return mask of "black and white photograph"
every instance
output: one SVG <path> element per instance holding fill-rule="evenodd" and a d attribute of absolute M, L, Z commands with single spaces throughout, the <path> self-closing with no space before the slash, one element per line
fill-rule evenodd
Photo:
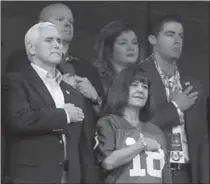
<path fill-rule="evenodd" d="M 1 184 L 92 184 L 121 183 L 182 184 L 209 183 L 209 57 L 209 1 L 196 1 L 1 1 L 1 158 Z"/>

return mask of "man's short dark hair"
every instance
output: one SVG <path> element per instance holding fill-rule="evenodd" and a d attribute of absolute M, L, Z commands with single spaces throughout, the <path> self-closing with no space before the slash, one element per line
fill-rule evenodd
<path fill-rule="evenodd" d="M 167 15 L 160 17 L 153 22 L 151 27 L 150 34 L 151 35 L 153 35 L 157 37 L 160 32 L 163 28 L 164 24 L 170 22 L 175 22 L 180 23 L 183 27 L 183 23 L 184 24 L 182 19 L 177 15 L 173 14 L 167 14 Z"/>

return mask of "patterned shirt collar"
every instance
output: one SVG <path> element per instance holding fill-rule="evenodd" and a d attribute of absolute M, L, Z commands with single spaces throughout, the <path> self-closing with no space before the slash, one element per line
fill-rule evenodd
<path fill-rule="evenodd" d="M 161 76 L 162 77 L 165 79 L 169 80 L 170 81 L 174 80 L 174 78 L 180 78 L 180 76 L 179 72 L 177 68 L 174 70 L 174 74 L 170 77 L 167 76 L 163 71 L 159 65 L 157 61 L 154 56 L 153 54 L 152 57 L 152 58 L 156 67 L 158 71 L 158 72 Z"/>
<path fill-rule="evenodd" d="M 161 69 L 154 57 L 155 56 L 152 56 L 153 60 L 158 72 L 160 75 L 162 81 L 165 87 L 166 91 L 169 90 L 169 93 L 167 93 L 167 97 L 168 101 L 170 101 L 170 97 L 171 91 L 175 91 L 176 90 L 181 91 L 182 89 L 182 87 L 180 81 L 180 75 L 178 70 L 177 68 L 174 72 L 174 76 L 173 74 L 170 78 L 165 74 L 164 73 Z"/>

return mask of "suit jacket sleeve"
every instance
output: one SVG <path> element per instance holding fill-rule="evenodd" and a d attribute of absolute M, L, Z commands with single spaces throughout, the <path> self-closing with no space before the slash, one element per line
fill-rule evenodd
<path fill-rule="evenodd" d="M 88 122 L 92 119 L 88 118 L 84 120 L 82 127 L 82 131 L 80 139 L 80 143 L 79 147 L 80 151 L 81 169 L 82 177 L 82 183 L 100 183 L 99 174 L 99 173 L 96 162 L 93 149 L 93 133 L 91 129 L 90 131 L 89 125 L 90 127 L 90 122 Z M 84 109 L 84 110 L 84 113 L 89 112 Z"/>
<path fill-rule="evenodd" d="M 99 173 L 95 159 L 93 149 L 93 147 L 87 142 L 88 138 L 87 132 L 86 132 L 83 127 L 82 134 L 80 140 L 80 151 L 81 167 L 82 179 L 82 183 L 100 183 L 99 174 Z"/>
<path fill-rule="evenodd" d="M 97 70 L 91 63 L 82 59 L 80 59 L 79 57 L 77 61 L 70 61 L 72 64 L 76 72 L 76 74 L 82 77 L 87 77 L 96 90 L 99 96 L 100 96 L 104 99 L 105 97 L 103 88 L 98 71 Z"/>
<path fill-rule="evenodd" d="M 152 117 L 151 122 L 160 127 L 160 128 L 173 127 L 179 125 L 180 125 L 180 121 L 178 113 L 176 108 L 173 103 L 165 102 L 162 106 L 157 108 L 153 113 L 152 111 Z"/>
<path fill-rule="evenodd" d="M 93 85 L 94 85 L 98 93 L 98 95 L 102 97 L 102 99 L 105 99 L 105 96 L 102 84 L 99 73 L 98 72 L 96 68 L 92 66 L 95 80 Z"/>
<path fill-rule="evenodd" d="M 14 132 L 25 132 L 25 133 L 33 131 L 48 131 L 52 132 L 55 129 L 61 129 L 67 125 L 67 119 L 65 111 L 63 109 L 49 108 L 42 108 L 32 109 L 30 102 L 34 99 L 28 99 L 28 91 L 25 85 L 23 80 L 21 78 L 20 74 L 10 74 L 6 76 L 3 83 L 3 108 L 6 125 L 9 126 L 10 130 Z"/>
<path fill-rule="evenodd" d="M 199 99 L 198 100 L 198 107 L 197 116 L 199 117 L 198 119 L 200 120 L 199 125 L 199 131 L 198 131 L 200 139 L 199 140 L 199 148 L 200 152 L 199 159 L 200 157 L 199 164 L 199 171 L 200 183 L 209 183 L 209 138 L 207 125 L 206 110 L 206 95 L 202 91 L 201 89 L 201 94 Z M 200 87 L 202 90 L 201 86 Z"/>

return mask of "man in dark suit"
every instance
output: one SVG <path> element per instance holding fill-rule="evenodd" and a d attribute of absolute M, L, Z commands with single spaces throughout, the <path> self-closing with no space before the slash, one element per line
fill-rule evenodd
<path fill-rule="evenodd" d="M 52 23 L 56 25 L 63 40 L 63 52 L 64 56 L 63 61 L 57 67 L 63 76 L 66 82 L 68 82 L 72 75 L 76 74 L 78 79 L 75 88 L 85 96 L 88 100 L 89 110 L 91 112 L 87 113 L 93 118 L 84 126 L 87 126 L 86 129 L 89 133 L 89 141 L 90 139 L 89 145 L 92 146 L 92 142 L 95 132 L 95 125 L 97 121 L 97 115 L 100 111 L 101 104 L 104 98 L 104 94 L 102 85 L 97 70 L 88 62 L 76 57 L 69 53 L 69 47 L 73 38 L 74 34 L 74 18 L 71 9 L 65 5 L 61 3 L 56 3 L 47 6 L 42 9 L 39 16 L 39 22 L 43 22 L 47 21 Z M 25 51 L 21 50 L 14 51 L 9 57 L 6 71 L 6 73 L 9 72 L 19 71 L 26 66 L 31 65 L 27 58 Z M 70 77 L 68 76 L 70 72 Z"/>
<path fill-rule="evenodd" d="M 170 15 L 166 15 L 156 22 L 148 38 L 150 43 L 153 47 L 153 54 L 143 62 L 140 66 L 147 71 L 148 76 L 152 83 L 151 91 L 152 90 L 151 102 L 153 114 L 152 122 L 157 125 L 163 130 L 168 141 L 168 149 L 170 156 L 171 168 L 173 180 L 173 183 L 209 183 L 209 145 L 208 134 L 206 124 L 205 96 L 202 88 L 200 82 L 191 77 L 184 76 L 180 71 L 177 65 L 182 51 L 183 37 L 184 31 L 182 21 L 176 16 Z"/>
<path fill-rule="evenodd" d="M 92 150 L 93 139 L 95 132 L 95 125 L 97 121 L 97 113 L 99 112 L 102 100 L 104 97 L 103 88 L 101 84 L 99 75 L 98 75 L 97 71 L 90 63 L 72 55 L 73 54 L 68 53 L 70 43 L 73 38 L 74 32 L 74 18 L 71 10 L 65 5 L 61 3 L 56 3 L 51 5 L 50 5 L 43 8 L 39 16 L 39 21 L 44 22 L 46 21 L 51 22 L 57 26 L 62 37 L 63 41 L 63 52 L 64 56 L 63 61 L 57 67 L 59 71 L 63 74 L 63 79 L 70 84 L 69 79 L 72 75 L 76 74 L 78 77 L 77 84 L 75 87 L 86 99 L 86 107 L 87 111 L 86 117 L 88 121 L 84 124 L 85 128 L 82 130 L 88 132 L 84 134 L 87 135 L 88 144 L 85 150 Z M 8 62 L 6 72 L 16 72 L 21 71 L 22 68 L 27 68 L 30 64 L 30 63 L 24 50 L 18 50 L 9 55 Z M 87 169 L 85 173 L 87 177 L 93 174 L 94 176 L 94 168 L 91 172 L 91 169 Z M 67 76 L 70 74 L 70 77 Z M 7 168 L 6 161 L 5 163 Z"/>
<path fill-rule="evenodd" d="M 35 25 L 28 30 L 25 37 L 25 43 L 26 51 L 30 64 L 22 69 L 20 72 L 12 72 L 7 74 L 3 81 L 3 108 L 5 128 L 8 132 L 9 157 L 7 175 L 14 183 L 62 183 L 66 182 L 75 183 L 80 183 L 82 180 L 84 183 L 97 182 L 97 175 L 93 172 L 89 173 L 88 169 L 92 170 L 96 169 L 93 163 L 94 158 L 92 152 L 87 149 L 88 141 L 86 133 L 83 126 L 88 120 L 86 116 L 88 111 L 85 97 L 71 86 L 62 81 L 62 76 L 55 66 L 61 62 L 63 51 L 62 39 L 54 24 L 47 22 L 43 22 Z"/>

